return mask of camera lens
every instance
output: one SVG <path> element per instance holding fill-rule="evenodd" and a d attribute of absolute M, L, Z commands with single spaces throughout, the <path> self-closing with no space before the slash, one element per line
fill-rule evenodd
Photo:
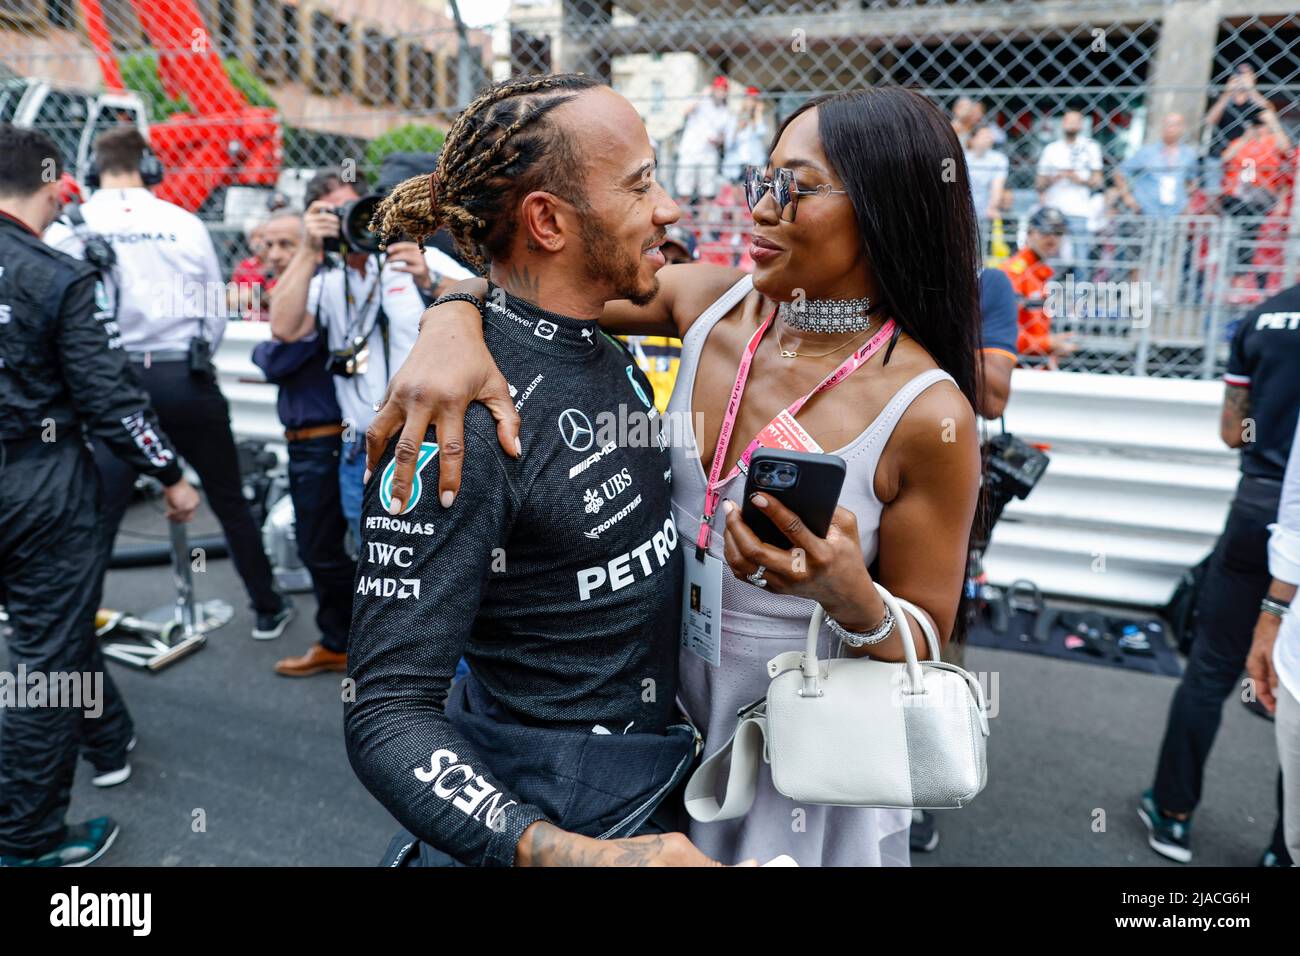
<path fill-rule="evenodd" d="M 354 251 L 372 253 L 381 252 L 381 243 L 378 234 L 369 227 L 381 197 L 377 194 L 371 194 L 345 204 L 338 211 L 341 237 L 345 245 Z"/>

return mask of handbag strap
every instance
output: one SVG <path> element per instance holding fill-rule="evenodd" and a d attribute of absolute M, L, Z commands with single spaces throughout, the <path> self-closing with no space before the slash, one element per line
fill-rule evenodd
<path fill-rule="evenodd" d="M 940 651 L 937 636 L 926 615 L 915 605 L 896 597 L 878 582 L 872 582 L 894 619 L 896 627 L 902 639 L 907 671 L 912 693 L 924 693 L 924 685 L 911 631 L 904 608 L 911 612 L 921 626 L 932 660 L 940 660 Z M 824 614 L 823 608 L 817 604 L 810 621 L 805 642 L 805 649 L 799 664 L 804 680 L 803 695 L 818 696 L 819 663 L 817 657 L 817 645 Z"/>
<path fill-rule="evenodd" d="M 919 624 L 925 637 L 931 661 L 941 661 L 941 650 L 937 635 L 927 614 L 916 605 L 902 598 L 894 598 L 903 610 L 908 611 Z"/>
<path fill-rule="evenodd" d="M 704 823 L 734 819 L 744 816 L 751 807 L 755 797 L 759 767 L 759 756 L 764 753 L 766 740 L 766 706 L 764 702 L 742 713 L 737 727 L 725 745 L 701 763 L 689 779 L 684 796 L 685 807 L 692 819 Z M 729 753 L 733 756 L 723 801 L 720 805 L 716 796 L 717 777 Z"/>

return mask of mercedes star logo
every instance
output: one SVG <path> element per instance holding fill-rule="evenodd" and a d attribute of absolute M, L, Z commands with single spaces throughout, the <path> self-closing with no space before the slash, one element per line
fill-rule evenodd
<path fill-rule="evenodd" d="M 592 447 L 594 440 L 594 435 L 591 423 L 586 414 L 579 410 L 570 408 L 560 414 L 557 423 L 566 445 L 572 450 L 578 452 L 584 452 Z"/>

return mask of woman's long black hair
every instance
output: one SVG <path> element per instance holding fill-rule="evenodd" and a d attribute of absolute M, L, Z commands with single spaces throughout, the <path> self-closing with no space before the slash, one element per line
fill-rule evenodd
<path fill-rule="evenodd" d="M 783 121 L 773 140 L 773 149 L 788 125 L 807 110 L 816 108 L 820 139 L 826 156 L 850 196 L 868 262 L 874 274 L 883 311 L 924 348 L 944 371 L 951 375 L 973 408 L 977 408 L 980 336 L 979 281 L 980 257 L 976 222 L 963 150 L 946 116 L 923 95 L 903 87 L 883 86 L 818 96 L 808 100 Z"/>
<path fill-rule="evenodd" d="M 874 274 L 883 312 L 928 352 L 977 410 L 981 374 L 980 253 L 976 220 L 963 150 L 946 116 L 923 95 L 903 87 L 883 86 L 812 97 L 783 121 L 772 143 L 773 151 L 786 127 L 798 116 L 815 107 L 823 151 L 850 196 L 868 263 Z M 965 640 L 970 602 L 963 587 L 951 638 L 959 643 Z M 977 509 L 986 507 L 982 489 Z"/>

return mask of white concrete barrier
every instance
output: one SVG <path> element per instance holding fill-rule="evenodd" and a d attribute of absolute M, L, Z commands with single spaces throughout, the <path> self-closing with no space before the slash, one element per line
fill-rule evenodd
<path fill-rule="evenodd" d="M 250 358 L 254 347 L 271 336 L 268 322 L 229 322 L 215 358 L 220 386 L 230 404 L 233 427 L 237 437 L 259 439 L 283 445 L 283 427 L 279 421 L 276 409 L 277 387 L 265 382 L 263 375 Z"/>
<path fill-rule="evenodd" d="M 985 565 L 992 582 L 1003 585 L 1020 576 L 1032 579 L 1048 592 L 1076 597 L 1151 606 L 1166 603 L 1181 572 L 1208 553 L 1221 529 L 1238 476 L 1237 453 L 1223 446 L 1217 430 L 1223 388 L 1220 382 L 1015 370 L 1006 418 L 1008 429 L 1027 441 L 1049 443 L 1050 467 L 1028 499 L 1011 503 L 994 532 Z"/>

